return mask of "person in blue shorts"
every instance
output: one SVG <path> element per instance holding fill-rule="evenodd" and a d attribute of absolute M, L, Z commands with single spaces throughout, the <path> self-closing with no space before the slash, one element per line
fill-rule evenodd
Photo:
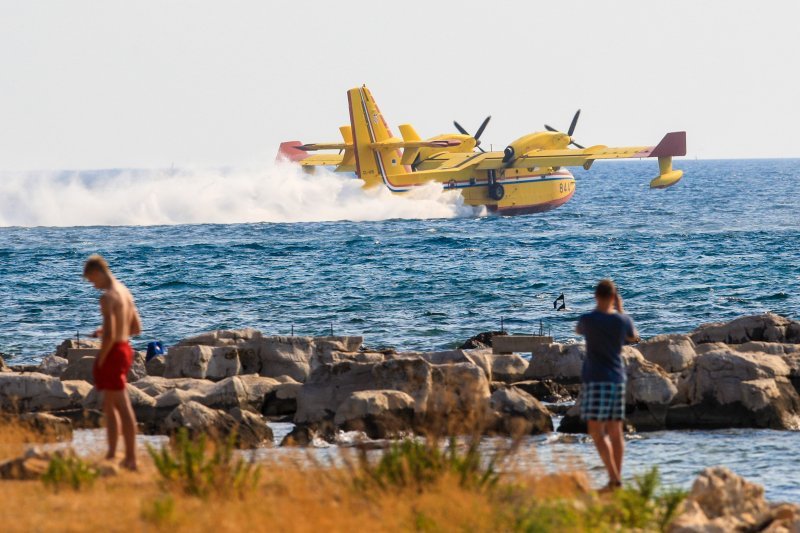
<path fill-rule="evenodd" d="M 580 416 L 587 424 L 588 433 L 592 438 L 609 476 L 609 482 L 604 490 L 613 490 L 621 486 L 621 477 L 624 448 L 623 425 L 625 414 L 625 389 L 626 375 L 621 352 L 624 344 L 638 342 L 639 338 L 632 319 L 624 313 L 622 300 L 612 280 L 600 280 L 595 289 L 596 309 L 579 317 L 575 331 L 586 338 L 586 356 L 582 369 L 582 387 L 580 399 Z"/>

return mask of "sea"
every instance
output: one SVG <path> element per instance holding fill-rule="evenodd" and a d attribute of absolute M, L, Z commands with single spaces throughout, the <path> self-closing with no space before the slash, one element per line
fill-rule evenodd
<path fill-rule="evenodd" d="M 168 344 L 206 330 L 251 327 L 272 335 L 363 335 L 366 347 L 394 347 L 400 350 L 436 350 L 456 347 L 477 332 L 503 329 L 513 333 L 547 333 L 562 342 L 578 342 L 573 328 L 578 315 L 592 308 L 592 287 L 601 277 L 614 279 L 643 337 L 690 331 L 699 325 L 769 311 L 800 320 L 800 160 L 680 160 L 674 164 L 686 173 L 682 181 L 667 190 L 648 189 L 658 170 L 653 161 L 597 162 L 590 171 L 576 170 L 577 189 L 572 201 L 552 212 L 518 217 L 498 217 L 462 204 L 458 191 L 445 191 L 434 183 L 403 197 L 384 190 L 363 191 L 355 178 L 323 171 L 312 175 L 278 163 L 244 168 L 119 169 L 92 171 L 0 172 L 0 351 L 10 364 L 34 364 L 66 338 L 86 335 L 99 325 L 98 293 L 81 278 L 82 263 L 92 252 L 104 254 L 117 276 L 131 288 L 143 317 L 144 333 L 135 343 L 140 350 L 152 339 Z M 632 474 L 658 464 L 666 482 L 686 487 L 702 468 L 720 463 L 765 486 L 769 498 L 800 501 L 800 442 L 800 433 L 756 430 L 645 432 L 629 439 L 626 470 Z M 586 440 L 557 434 L 530 440 L 540 461 L 556 464 L 563 455 L 578 454 L 593 472 L 599 467 Z M 554 300 L 563 293 L 567 305 L 556 311 Z"/>

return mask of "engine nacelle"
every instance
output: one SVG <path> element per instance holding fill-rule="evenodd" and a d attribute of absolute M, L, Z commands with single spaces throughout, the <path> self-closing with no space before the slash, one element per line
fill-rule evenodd
<path fill-rule="evenodd" d="M 561 132 L 538 132 L 523 136 L 514 141 L 505 148 L 503 160 L 504 163 L 509 163 L 517 157 L 533 150 L 555 150 L 564 149 L 568 147 L 571 138 L 566 134 Z"/>

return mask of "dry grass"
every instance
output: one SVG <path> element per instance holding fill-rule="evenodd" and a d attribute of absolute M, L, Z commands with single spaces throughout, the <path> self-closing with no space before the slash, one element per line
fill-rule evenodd
<path fill-rule="evenodd" d="M 535 475 L 517 472 L 504 474 L 498 483 L 480 486 L 465 482 L 458 470 L 444 469 L 423 484 L 377 486 L 363 483 L 365 467 L 354 460 L 335 467 L 288 459 L 262 465 L 257 485 L 243 494 L 212 494 L 203 498 L 165 487 L 154 464 L 146 454 L 141 455 L 141 471 L 102 478 L 83 490 L 63 490 L 55 492 L 40 481 L 0 481 L 0 514 L 4 531 L 167 531 L 171 532 L 310 531 L 561 531 L 606 530 L 606 517 L 613 516 L 618 503 L 601 500 L 588 489 L 588 478 L 581 472 Z M 17 454 L 36 437 L 23 428 L 0 427 L 0 444 L 5 458 Z"/>
<path fill-rule="evenodd" d="M 19 456 L 33 443 L 42 442 L 42 437 L 27 426 L 7 420 L 0 419 L 0 462 Z"/>

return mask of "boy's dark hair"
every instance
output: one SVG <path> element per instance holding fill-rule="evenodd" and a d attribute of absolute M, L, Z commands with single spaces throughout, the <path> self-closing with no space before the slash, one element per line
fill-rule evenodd
<path fill-rule="evenodd" d="M 105 259 L 101 255 L 95 254 L 88 258 L 84 266 L 83 274 L 85 276 L 91 272 L 100 271 L 110 275 L 110 269 Z"/>
<path fill-rule="evenodd" d="M 595 296 L 599 298 L 605 298 L 603 299 L 611 298 L 615 296 L 617 292 L 615 284 L 610 279 L 604 279 L 599 282 L 595 288 Z"/>

